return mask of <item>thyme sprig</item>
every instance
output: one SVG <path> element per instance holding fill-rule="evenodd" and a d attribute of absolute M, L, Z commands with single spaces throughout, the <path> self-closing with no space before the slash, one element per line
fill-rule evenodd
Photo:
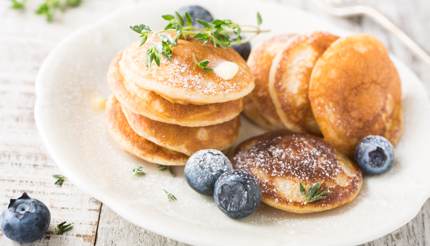
<path fill-rule="evenodd" d="M 141 41 L 141 45 L 143 45 L 146 41 L 150 32 L 151 32 L 151 28 L 148 26 L 143 24 L 139 24 L 139 25 L 130 26 L 130 29 L 139 34 L 140 34 Z"/>
<path fill-rule="evenodd" d="M 204 60 L 198 61 L 196 64 L 197 66 L 203 70 L 208 72 L 214 70 L 210 67 L 209 66 L 209 60 L 205 59 Z"/>
<path fill-rule="evenodd" d="M 138 168 L 133 168 L 132 171 L 133 175 L 136 176 L 142 176 L 146 175 L 146 172 L 144 171 L 143 167 L 136 167 Z"/>
<path fill-rule="evenodd" d="M 62 175 L 54 174 L 56 175 L 53 175 L 54 180 L 55 178 L 55 182 L 54 184 L 61 187 L 64 183 L 66 179 L 66 177 Z"/>
<path fill-rule="evenodd" d="M 306 189 L 304 185 L 301 182 L 300 185 L 300 192 L 305 198 L 305 202 L 308 203 L 312 203 L 326 198 L 328 194 L 328 190 L 324 189 L 325 190 L 321 189 L 321 184 L 318 182 L 314 184 L 308 189 Z"/>
<path fill-rule="evenodd" d="M 164 189 L 163 190 L 166 195 L 168 199 L 168 200 L 172 202 L 177 200 L 176 196 L 171 193 L 168 191 Z"/>
<path fill-rule="evenodd" d="M 174 14 L 170 14 L 162 15 L 162 19 L 168 22 L 167 23 L 163 31 L 174 31 L 175 35 L 171 37 L 160 32 L 155 33 L 161 36 L 161 43 L 149 47 L 147 51 L 147 65 L 149 66 L 154 63 L 158 66 L 160 66 L 162 57 L 171 60 L 173 53 L 173 47 L 176 46 L 179 39 L 188 40 L 192 39 L 197 40 L 203 43 L 209 43 L 216 47 L 226 48 L 235 45 L 243 43 L 247 41 L 242 34 L 245 33 L 252 33 L 256 35 L 268 31 L 261 28 L 263 21 L 261 14 L 257 12 L 257 25 L 242 26 L 228 19 L 216 19 L 210 22 L 198 19 L 196 21 L 202 26 L 192 26 L 192 18 L 188 12 L 182 15 L 177 12 Z M 149 26 L 143 24 L 140 24 L 129 27 L 135 32 L 139 34 L 141 39 L 141 45 L 145 44 L 149 35 L 152 31 Z M 208 67 L 205 66 L 206 62 L 203 62 L 203 68 Z"/>
<path fill-rule="evenodd" d="M 36 14 L 38 15 L 45 16 L 45 17 L 48 22 L 52 22 L 54 19 L 55 13 L 59 11 L 64 11 L 69 8 L 72 8 L 77 7 L 81 4 L 82 0 L 44 0 L 38 7 L 36 10 Z"/>
<path fill-rule="evenodd" d="M 37 7 L 35 11 L 36 15 L 44 16 L 48 22 L 52 22 L 54 19 L 55 14 L 59 11 L 65 12 L 64 11 L 70 8 L 78 7 L 82 2 L 82 0 L 43 0 Z M 11 4 L 11 8 L 15 10 L 24 10 L 26 7 L 27 0 L 10 0 Z"/>
<path fill-rule="evenodd" d="M 62 235 L 67 232 L 72 230 L 73 229 L 73 225 L 72 223 L 68 223 L 65 221 L 64 221 L 59 224 L 58 224 L 54 230 L 54 234 L 58 235 Z"/>
<path fill-rule="evenodd" d="M 11 0 L 11 8 L 13 9 L 20 10 L 25 9 L 26 0 Z"/>
<path fill-rule="evenodd" d="M 194 62 L 197 66 L 198 67 L 204 71 L 208 72 L 213 70 L 209 65 L 210 61 L 208 59 L 204 59 L 199 61 L 193 53 L 193 58 Z"/>

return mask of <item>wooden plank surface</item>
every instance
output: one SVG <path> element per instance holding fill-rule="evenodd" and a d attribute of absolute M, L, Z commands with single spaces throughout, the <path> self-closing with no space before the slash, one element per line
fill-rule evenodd
<path fill-rule="evenodd" d="M 18 196 L 24 190 L 47 203 L 51 209 L 54 224 L 66 220 L 75 223 L 75 230 L 63 236 L 52 236 L 33 245 L 184 245 L 155 234 L 133 225 L 119 217 L 107 207 L 84 194 L 67 181 L 61 189 L 53 184 L 52 174 L 58 174 L 58 170 L 43 148 L 35 127 L 33 114 L 34 94 L 34 80 L 40 64 L 54 46 L 71 32 L 81 27 L 98 20 L 122 6 L 134 4 L 139 0 L 116 1 L 112 0 L 86 0 L 80 8 L 61 15 L 55 23 L 49 25 L 42 19 L 33 15 L 32 11 L 18 12 L 10 11 L 8 1 L 0 1 L 0 83 L 0 207 L 6 207 L 9 198 Z M 427 30 L 430 22 L 430 2 L 426 0 L 407 0 L 379 1 L 360 1 L 375 6 L 391 18 L 413 37 L 430 49 L 430 35 Z M 393 53 L 411 67 L 425 83 L 430 92 L 430 68 L 414 56 L 393 37 L 382 28 L 376 25 L 369 19 L 360 17 L 349 20 L 330 19 L 337 24 L 354 30 L 372 33 L 384 41 Z M 398 230 L 380 239 L 366 244 L 370 246 L 395 245 L 430 245 L 430 202 L 427 202 L 416 218 Z M 322 14 L 311 0 L 272 0 Z M 13 244 L 0 233 L 0 246 Z M 29 1 L 33 6 L 39 1 Z"/>
<path fill-rule="evenodd" d="M 38 70 L 42 62 L 54 46 L 71 32 L 106 15 L 117 8 L 118 4 L 111 0 L 108 5 L 103 1 L 90 1 L 82 7 L 83 11 L 74 13 L 73 21 L 66 18 L 72 18 L 72 16 L 65 16 L 52 25 L 47 24 L 45 20 L 33 14 L 33 11 L 11 11 L 9 7 L 9 1 L 1 0 L 0 5 L 0 157 L 0 206 L 1 210 L 6 207 L 10 198 L 15 198 L 21 195 L 23 191 L 45 202 L 50 209 L 52 218 L 50 232 L 59 222 L 68 221 L 74 223 L 74 228 L 71 232 L 61 236 L 51 235 L 46 239 L 34 244 L 38 246 L 79 245 L 86 246 L 95 245 L 96 235 L 101 206 L 100 202 L 83 193 L 70 183 L 66 181 L 62 188 L 54 185 L 53 174 L 59 174 L 59 170 L 44 149 L 35 126 L 33 109 L 35 100 L 34 87 L 34 81 Z M 13 245 L 14 244 L 0 233 L 0 246 Z M 27 1 L 33 6 L 37 2 Z"/>

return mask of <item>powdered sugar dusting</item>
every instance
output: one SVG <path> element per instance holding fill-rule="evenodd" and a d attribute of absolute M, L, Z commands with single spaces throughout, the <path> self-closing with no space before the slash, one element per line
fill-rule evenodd
<path fill-rule="evenodd" d="M 160 41 L 157 35 L 151 35 L 145 44 L 141 46 L 136 42 L 123 51 L 123 57 L 120 62 L 122 70 L 126 79 L 138 81 L 141 86 L 149 90 L 163 92 L 160 94 L 169 94 L 169 97 L 174 98 L 180 89 L 187 94 L 181 96 L 201 96 L 226 97 L 230 96 L 237 97 L 237 93 L 246 93 L 246 91 L 252 89 L 253 79 L 252 75 L 246 64 L 236 53 L 229 49 L 215 48 L 209 45 L 204 45 L 196 41 L 179 40 L 177 45 L 173 49 L 173 57 L 170 59 L 161 59 L 160 66 L 147 64 L 146 53 L 148 48 Z M 236 65 L 237 69 L 234 77 L 226 79 L 219 76 L 213 72 L 204 71 L 196 65 L 196 60 L 206 59 L 209 60 L 211 66 L 222 61 L 227 61 Z"/>
<path fill-rule="evenodd" d="M 279 177 L 286 176 L 309 182 L 324 179 L 330 179 L 336 177 L 341 171 L 336 159 L 334 150 L 320 139 L 315 137 L 303 134 L 288 134 L 275 136 L 267 135 L 260 138 L 248 148 L 240 149 L 236 154 L 233 159 L 234 164 L 236 168 L 251 169 L 255 168 L 272 177 Z"/>

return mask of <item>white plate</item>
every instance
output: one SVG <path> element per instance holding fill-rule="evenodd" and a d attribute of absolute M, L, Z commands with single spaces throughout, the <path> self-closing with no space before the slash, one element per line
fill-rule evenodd
<path fill-rule="evenodd" d="M 120 151 L 107 134 L 104 114 L 95 112 L 91 109 L 91 100 L 95 94 L 109 95 L 105 79 L 108 64 L 117 52 L 139 38 L 127 28 L 131 24 L 144 23 L 160 29 L 164 23 L 160 21 L 160 15 L 173 12 L 180 6 L 189 2 L 159 0 L 146 2 L 136 7 L 121 11 L 99 23 L 76 33 L 63 42 L 52 52 L 44 63 L 37 78 L 36 122 L 48 151 L 67 177 L 81 189 L 100 200 L 120 215 L 133 223 L 160 234 L 183 242 L 200 245 L 341 245 L 362 243 L 382 236 L 401 226 L 414 217 L 430 194 L 430 166 L 428 162 L 430 131 L 430 105 L 423 88 L 416 76 L 400 62 L 396 61 L 403 83 L 405 131 L 397 150 L 395 167 L 386 174 L 366 179 L 362 192 L 353 204 L 325 213 L 302 216 L 285 213 L 263 206 L 252 216 L 240 221 L 231 220 L 220 212 L 211 199 L 200 195 L 190 189 L 182 176 L 171 177 L 168 172 L 162 172 L 152 165 L 145 164 L 147 175 L 143 177 L 133 177 L 130 170 L 142 162 Z M 262 13 L 266 26 L 277 32 L 304 32 L 316 30 L 328 30 L 342 35 L 346 32 L 329 25 L 325 21 L 293 8 L 260 2 L 222 0 L 198 2 L 208 8 L 217 17 L 230 18 L 242 23 L 254 23 L 257 10 Z M 249 123 L 244 122 L 242 138 L 256 133 Z M 167 189 L 179 199 L 175 202 L 169 202 L 162 190 Z"/>

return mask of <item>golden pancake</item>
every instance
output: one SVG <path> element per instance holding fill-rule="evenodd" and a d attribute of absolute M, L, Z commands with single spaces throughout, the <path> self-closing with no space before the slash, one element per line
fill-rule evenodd
<path fill-rule="evenodd" d="M 160 35 L 172 35 L 172 32 L 153 33 L 142 47 L 138 43 L 134 43 L 123 51 L 123 55 L 120 61 L 120 67 L 126 81 L 133 81 L 142 88 L 152 91 L 176 103 L 191 104 L 203 104 L 220 103 L 239 99 L 250 93 L 254 87 L 254 78 L 245 62 L 237 52 L 230 48 L 216 48 L 210 44 L 203 44 L 202 42 L 194 40 L 178 40 L 178 44 L 173 49 L 173 55 L 171 60 L 162 57 L 160 66 L 147 64 L 147 50 L 151 47 L 160 43 Z M 220 77 L 213 71 L 205 71 L 196 65 L 196 61 L 199 61 L 207 59 L 210 67 L 215 67 L 220 63 L 228 61 L 234 63 L 238 66 L 238 70 L 232 79 L 226 80 Z"/>
<path fill-rule="evenodd" d="M 123 108 L 123 111 L 131 127 L 137 134 L 158 145 L 168 149 L 190 155 L 201 149 L 218 149 L 223 150 L 229 148 L 234 142 L 238 136 L 240 124 L 240 116 L 230 121 L 221 124 L 203 127 L 186 127 L 154 121 L 141 115 L 135 114 Z"/>
<path fill-rule="evenodd" d="M 184 165 L 188 157 L 184 154 L 166 149 L 155 144 L 136 134 L 130 127 L 121 109 L 121 106 L 117 100 L 113 97 L 108 100 L 106 105 L 106 109 L 109 131 L 112 136 L 121 148 L 135 156 L 149 162 L 164 165 L 176 165 L 174 166 Z"/>
<path fill-rule="evenodd" d="M 255 78 L 255 89 L 250 95 L 250 97 L 254 103 L 259 114 L 270 123 L 272 129 L 280 129 L 284 127 L 278 116 L 269 94 L 268 87 L 269 77 L 269 73 L 274 57 L 288 45 L 289 42 L 294 35 L 290 34 L 281 34 L 273 37 L 265 41 L 258 46 L 253 48 L 247 62 Z"/>
<path fill-rule="evenodd" d="M 287 129 L 296 132 L 306 132 L 319 133 L 319 128 L 314 118 L 308 97 L 308 92 L 309 82 L 312 70 L 317 60 L 324 52 L 331 43 L 335 41 L 338 37 L 328 33 L 317 32 L 310 35 L 297 35 L 282 52 L 278 53 L 274 60 L 271 68 L 269 78 L 269 92 L 279 117 Z"/>
<path fill-rule="evenodd" d="M 239 115 L 242 109 L 243 104 L 241 99 L 218 104 L 198 105 L 192 105 L 174 104 L 153 92 L 146 90 L 135 85 L 130 81 L 124 80 L 119 69 L 118 62 L 121 57 L 121 53 L 113 59 L 108 72 L 108 83 L 115 97 L 129 110 L 137 114 L 139 114 L 156 121 L 190 127 L 211 125 L 218 124 L 231 120 Z"/>
<path fill-rule="evenodd" d="M 362 174 L 359 168 L 321 139 L 311 135 L 300 133 L 291 133 L 284 130 L 264 134 L 247 140 L 239 145 L 235 151 L 232 160 L 235 169 L 244 169 L 254 175 L 259 182 L 262 194 L 262 201 L 269 206 L 293 213 L 313 213 L 332 209 L 348 203 L 355 199 L 361 188 L 363 180 Z M 311 187 L 315 187 L 314 195 L 309 195 Z"/>
<path fill-rule="evenodd" d="M 244 108 L 243 112 L 247 119 L 256 125 L 263 128 L 267 130 L 276 130 L 277 128 L 272 125 L 261 115 L 250 95 L 248 95 L 243 99 L 244 101 Z"/>
<path fill-rule="evenodd" d="M 330 143 L 339 150 L 349 155 L 353 154 L 356 144 L 364 137 L 370 135 L 380 135 L 385 137 L 395 144 L 399 141 L 402 129 L 402 114 L 401 83 L 398 73 L 385 48 L 377 39 L 368 35 L 356 35 L 339 39 L 331 45 L 317 62 L 311 76 L 309 96 L 313 112 L 316 120 L 326 141 Z"/>

